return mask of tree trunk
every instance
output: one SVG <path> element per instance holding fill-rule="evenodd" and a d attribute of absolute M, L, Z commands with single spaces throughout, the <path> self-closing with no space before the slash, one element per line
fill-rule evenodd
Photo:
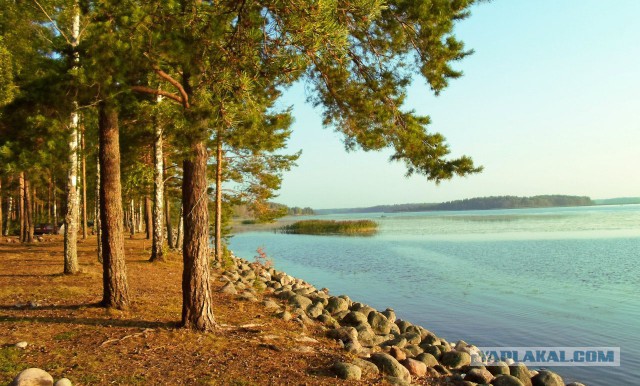
<path fill-rule="evenodd" d="M 51 176 L 49 176 L 48 183 L 47 204 L 47 224 L 52 225 L 52 180 Z"/>
<path fill-rule="evenodd" d="M 222 170 L 223 156 L 221 132 L 218 132 L 216 144 L 217 149 L 216 162 L 216 179 L 215 183 L 216 187 L 215 212 L 215 260 L 219 262 L 222 261 L 222 184 Z"/>
<path fill-rule="evenodd" d="M 54 224 L 53 226 L 54 234 L 58 234 L 58 225 L 59 219 L 58 221 L 57 202 L 57 190 L 55 177 L 53 177 L 53 218 Z"/>
<path fill-rule="evenodd" d="M 184 162 L 184 170 L 182 199 L 184 207 L 183 219 L 184 223 L 183 269 L 182 286 L 183 297 L 182 318 L 182 325 L 187 328 L 202 331 L 209 331 L 216 327 L 211 307 L 211 301 L 209 277 L 209 248 L 208 225 L 208 200 L 206 174 L 207 160 L 206 144 L 199 142 L 192 149 L 193 158 Z"/>
<path fill-rule="evenodd" d="M 87 239 L 87 232 L 88 234 L 87 225 L 87 198 L 86 167 L 85 143 L 84 132 L 84 127 L 80 134 L 81 142 L 81 157 L 82 179 L 82 202 L 83 232 L 83 239 Z"/>
<path fill-rule="evenodd" d="M 120 309 L 125 309 L 130 305 L 125 263 L 123 214 L 120 175 L 120 160 L 118 114 L 114 108 L 102 102 L 99 109 L 99 146 L 100 168 L 102 172 L 100 188 L 100 200 L 101 204 L 100 211 L 102 231 L 103 265 L 103 294 L 102 305 L 106 307 L 112 307 Z"/>
<path fill-rule="evenodd" d="M 143 230 L 143 224 L 146 222 L 144 210 L 145 202 L 141 199 L 139 199 L 138 203 L 137 224 L 137 232 L 142 234 Z M 145 199 L 146 201 L 146 196 Z"/>
<path fill-rule="evenodd" d="M 25 230 L 26 234 L 25 237 L 25 241 L 30 243 L 33 242 L 34 231 L 33 206 L 31 194 L 30 190 L 30 182 L 26 175 L 23 172 L 24 184 L 24 192 L 25 224 Z"/>
<path fill-rule="evenodd" d="M 179 250 L 182 249 L 183 244 L 184 226 L 183 216 L 184 212 L 184 207 L 182 204 L 180 208 L 178 227 L 177 230 L 177 235 L 175 244 L 175 248 Z"/>
<path fill-rule="evenodd" d="M 166 220 L 165 218 L 167 233 L 167 238 L 168 246 L 171 250 L 175 248 L 174 238 L 171 219 L 171 211 L 170 200 L 169 200 L 165 198 L 165 212 Z"/>
<path fill-rule="evenodd" d="M 7 215 L 6 219 L 4 232 L 4 236 L 9 236 L 11 228 L 11 223 L 13 212 L 13 198 L 9 193 L 7 200 L 8 200 L 7 205 Z"/>
<path fill-rule="evenodd" d="M 104 262 L 103 257 L 102 239 L 101 220 L 101 214 L 100 209 L 101 205 L 100 194 L 101 179 L 100 166 L 100 156 L 98 151 L 98 155 L 96 167 L 96 179 L 95 202 L 95 215 L 94 226 L 96 230 L 97 240 L 97 252 L 98 262 L 102 263 Z"/>
<path fill-rule="evenodd" d="M 150 261 L 163 261 L 164 227 L 163 215 L 164 197 L 164 176 L 163 172 L 164 168 L 163 161 L 163 134 L 162 127 L 157 121 L 155 125 L 154 142 L 154 192 L 153 215 L 152 223 L 153 225 L 153 233 L 152 252 Z"/>
<path fill-rule="evenodd" d="M 26 240 L 25 216 L 24 195 L 24 173 L 20 171 L 19 180 L 19 210 L 20 230 L 19 234 L 20 242 L 25 242 Z"/>
<path fill-rule="evenodd" d="M 131 199 L 130 204 L 129 216 L 130 232 L 130 238 L 134 238 L 135 232 L 135 206 L 134 199 Z"/>
<path fill-rule="evenodd" d="M 0 234 L 3 234 L 4 228 L 4 223 L 3 208 L 4 200 L 2 186 L 2 179 L 0 176 Z"/>
<path fill-rule="evenodd" d="M 144 221 L 145 225 L 146 239 L 150 240 L 153 236 L 153 224 L 152 205 L 151 200 L 149 196 L 144 196 Z"/>

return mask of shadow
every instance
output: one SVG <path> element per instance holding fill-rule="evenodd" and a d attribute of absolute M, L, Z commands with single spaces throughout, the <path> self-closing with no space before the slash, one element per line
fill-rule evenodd
<path fill-rule="evenodd" d="M 96 302 L 94 303 L 73 304 L 67 305 L 54 305 L 32 306 L 27 305 L 21 306 L 12 306 L 0 305 L 0 310 L 31 310 L 35 311 L 44 310 L 78 310 L 84 308 L 101 308 L 101 302 Z"/>
<path fill-rule="evenodd" d="M 64 276 L 64 274 L 60 273 L 56 273 L 54 274 L 0 274 L 0 277 L 53 277 Z"/>

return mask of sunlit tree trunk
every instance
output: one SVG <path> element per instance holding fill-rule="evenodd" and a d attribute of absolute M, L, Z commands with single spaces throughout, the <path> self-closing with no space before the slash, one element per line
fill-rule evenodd
<path fill-rule="evenodd" d="M 13 208 L 13 198 L 10 193 L 9 195 L 8 193 L 7 202 L 7 214 L 5 224 L 4 232 L 4 236 L 9 236 L 12 222 Z"/>
<path fill-rule="evenodd" d="M 47 224 L 52 225 L 52 189 L 53 191 L 52 184 L 52 179 L 51 174 L 48 179 L 48 184 L 47 205 Z M 53 225 L 52 228 L 53 230 Z"/>
<path fill-rule="evenodd" d="M 79 269 L 77 254 L 77 242 L 79 207 L 77 186 L 78 174 L 78 134 L 79 114 L 77 110 L 77 101 L 74 101 L 74 110 L 71 114 L 70 123 L 69 141 L 68 167 L 66 189 L 66 210 L 64 222 L 64 274 L 71 274 L 77 273 Z M 74 68 L 77 68 L 79 57 L 76 51 L 76 48 L 79 42 L 80 24 L 80 10 L 77 2 L 75 2 L 72 29 L 72 49 L 74 52 Z"/>
<path fill-rule="evenodd" d="M 26 242 L 26 230 L 25 226 L 26 220 L 25 221 L 24 190 L 24 173 L 20 171 L 19 178 L 19 216 L 20 228 L 19 237 L 21 242 Z"/>
<path fill-rule="evenodd" d="M 171 250 L 175 248 L 174 238 L 171 219 L 171 207 L 170 200 L 169 200 L 165 198 L 165 210 L 166 220 L 165 218 L 167 233 L 167 238 L 168 246 Z"/>
<path fill-rule="evenodd" d="M 180 209 L 179 216 L 179 220 L 178 224 L 176 240 L 175 244 L 175 248 L 179 250 L 182 249 L 183 244 L 184 226 L 183 216 L 184 212 L 184 207 L 182 204 Z"/>
<path fill-rule="evenodd" d="M 53 222 L 54 220 L 53 229 L 55 234 L 59 233 L 58 232 L 58 225 L 59 219 L 58 221 L 57 202 L 57 190 L 55 177 L 52 178 L 53 182 Z"/>
<path fill-rule="evenodd" d="M 131 199 L 130 201 L 129 220 L 130 238 L 134 238 L 136 225 L 135 227 L 135 206 L 134 199 Z"/>
<path fill-rule="evenodd" d="M 216 143 L 217 150 L 216 159 L 216 179 L 215 183 L 216 187 L 215 212 L 215 260 L 220 261 L 222 260 L 222 191 L 222 178 L 223 154 L 221 132 L 218 132 Z"/>
<path fill-rule="evenodd" d="M 144 196 L 144 220 L 146 236 L 146 239 L 152 239 L 153 233 L 152 205 L 151 200 L 149 196 Z"/>
<path fill-rule="evenodd" d="M 86 159 L 85 148 L 84 127 L 80 134 L 81 142 L 81 157 L 82 179 L 82 203 L 83 233 L 83 239 L 87 239 L 87 235 L 88 231 L 87 226 L 87 193 L 86 170 Z"/>
<path fill-rule="evenodd" d="M 162 126 L 156 121 L 154 137 L 154 190 L 153 217 L 152 221 L 153 225 L 153 230 L 152 253 L 149 261 L 164 260 L 163 251 L 164 237 L 163 205 L 164 207 L 164 184 L 163 144 L 163 133 Z"/>
<path fill-rule="evenodd" d="M 183 220 L 184 224 L 183 266 L 182 289 L 183 295 L 182 318 L 182 325 L 187 328 L 203 331 L 209 331 L 216 327 L 211 307 L 211 301 L 209 277 L 209 247 L 208 224 L 208 201 L 206 176 L 207 158 L 206 144 L 199 142 L 192 147 L 192 158 L 184 161 L 184 171 L 182 197 L 184 208 Z"/>
<path fill-rule="evenodd" d="M 100 188 L 101 184 L 100 161 L 100 156 L 98 151 L 98 155 L 96 167 L 96 178 L 95 201 L 95 215 L 94 228 L 96 229 L 97 243 L 97 254 L 98 262 L 103 263 L 103 252 L 102 243 L 101 214 L 101 209 Z"/>
<path fill-rule="evenodd" d="M 102 306 L 123 309 L 130 305 L 125 262 L 123 213 L 120 176 L 120 161 L 118 115 L 117 111 L 112 107 L 102 102 L 99 109 L 99 145 L 100 169 L 102 173 L 100 187 L 100 211 L 102 231 L 103 265 L 103 295 Z"/>
<path fill-rule="evenodd" d="M 30 182 L 26 174 L 23 172 L 24 186 L 24 196 L 25 222 L 25 242 L 33 242 L 34 230 L 33 208 L 32 201 L 31 193 Z"/>
<path fill-rule="evenodd" d="M 0 176 L 0 234 L 2 234 L 4 230 L 4 212 L 3 214 L 4 197 L 2 187 L 2 180 Z"/>

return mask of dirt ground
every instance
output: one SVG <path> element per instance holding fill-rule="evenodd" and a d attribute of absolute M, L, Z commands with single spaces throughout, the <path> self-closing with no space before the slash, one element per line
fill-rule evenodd
<path fill-rule="evenodd" d="M 101 266 L 97 261 L 95 235 L 81 241 L 77 248 L 82 272 L 76 275 L 63 275 L 63 246 L 61 236 L 45 236 L 44 242 L 20 245 L 14 237 L 9 244 L 4 236 L 0 244 L 0 384 L 9 383 L 23 368 L 38 367 L 47 371 L 56 379 L 67 377 L 76 385 L 351 385 L 384 384 L 380 378 L 349 382 L 338 379 L 328 370 L 335 361 L 348 358 L 335 341 L 324 338 L 319 326 L 304 328 L 294 322 L 277 319 L 260 304 L 242 301 L 216 291 L 222 285 L 216 270 L 212 276 L 214 314 L 220 327 L 215 333 L 197 333 L 178 328 L 181 312 L 181 255 L 170 251 L 167 263 L 148 263 L 150 241 L 140 238 L 126 239 L 127 270 L 132 306 L 128 311 L 108 310 L 97 306 L 102 294 L 102 279 Z M 29 342 L 26 349 L 16 348 L 15 344 L 21 341 Z M 317 342 L 306 342 L 312 336 Z"/>

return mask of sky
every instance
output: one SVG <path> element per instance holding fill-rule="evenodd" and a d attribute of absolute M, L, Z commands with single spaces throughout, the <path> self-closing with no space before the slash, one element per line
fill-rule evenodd
<path fill-rule="evenodd" d="M 283 97 L 282 104 L 294 106 L 295 121 L 288 149 L 292 151 L 303 150 L 297 167 L 286 173 L 276 201 L 291 206 L 309 206 L 315 209 L 370 206 L 384 204 L 436 202 L 495 195 L 529 196 L 543 194 L 587 195 L 594 199 L 640 195 L 640 24 L 637 20 L 640 10 L 640 0 L 596 1 L 590 0 L 495 0 L 473 7 L 471 17 L 457 24 L 455 35 L 476 52 L 454 66 L 465 73 L 436 98 L 420 77 L 412 84 L 406 106 L 432 118 L 431 130 L 445 135 L 454 156 L 467 154 L 486 169 L 481 173 L 436 184 L 419 175 L 405 178 L 405 164 L 388 162 L 391 151 L 371 152 L 346 152 L 340 135 L 321 125 L 321 111 L 304 102 L 306 96 L 302 85 L 293 86 Z"/>

